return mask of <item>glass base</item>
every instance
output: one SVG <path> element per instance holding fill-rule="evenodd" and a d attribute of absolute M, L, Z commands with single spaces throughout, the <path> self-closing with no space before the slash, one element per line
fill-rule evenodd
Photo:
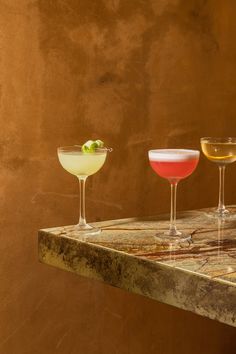
<path fill-rule="evenodd" d="M 184 244 L 188 245 L 192 243 L 192 235 L 187 233 L 182 233 L 184 232 L 177 231 L 174 233 L 170 230 L 167 231 L 163 233 L 160 232 L 160 233 L 155 234 L 155 239 L 162 243 L 167 244 Z"/>
<path fill-rule="evenodd" d="M 99 234 L 101 231 L 101 229 L 96 227 L 90 226 L 92 225 L 86 224 L 81 226 L 81 225 L 78 224 L 74 226 L 74 230 L 73 231 L 74 235 L 84 236 L 95 235 Z"/>
<path fill-rule="evenodd" d="M 215 219 L 230 220 L 236 219 L 236 213 L 234 212 L 228 211 L 230 210 L 225 209 L 222 211 L 221 211 L 217 209 L 216 210 L 209 212 L 205 213 L 205 214 L 207 217 Z"/>

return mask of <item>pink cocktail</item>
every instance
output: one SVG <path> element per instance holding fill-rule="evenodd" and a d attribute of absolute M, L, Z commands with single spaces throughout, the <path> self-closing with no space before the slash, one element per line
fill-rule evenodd
<path fill-rule="evenodd" d="M 149 157 L 150 163 L 153 169 L 158 175 L 171 181 L 178 181 L 191 175 L 195 169 L 198 163 L 199 157 L 199 151 L 198 154 L 193 150 L 168 149 L 162 150 L 151 150 L 149 153 Z"/>
<path fill-rule="evenodd" d="M 171 238 L 177 237 L 178 241 L 182 239 L 185 240 L 189 238 L 189 236 L 184 235 L 176 229 L 176 195 L 177 185 L 179 181 L 191 175 L 197 166 L 199 159 L 200 152 L 198 150 L 176 149 L 158 149 L 156 150 L 150 150 L 148 154 L 151 166 L 156 173 L 160 176 L 166 179 L 170 182 L 171 188 L 171 206 L 170 227 L 169 231 L 164 234 L 173 237 Z"/>

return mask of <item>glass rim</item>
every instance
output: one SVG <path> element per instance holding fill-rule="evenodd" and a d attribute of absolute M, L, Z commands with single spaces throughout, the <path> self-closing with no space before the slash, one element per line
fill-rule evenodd
<path fill-rule="evenodd" d="M 84 153 L 82 150 L 82 145 L 73 145 L 69 146 L 65 146 L 59 147 L 58 146 L 57 151 L 67 152 L 70 151 L 75 151 L 79 152 Z M 95 151 L 92 152 L 88 152 L 88 154 L 94 154 L 104 152 L 112 152 L 113 150 L 112 148 L 104 147 L 100 148 L 95 148 Z"/>
<path fill-rule="evenodd" d="M 173 152 L 174 153 L 179 151 L 188 153 L 193 154 L 200 154 L 200 150 L 188 149 L 180 149 L 176 148 L 172 149 L 167 148 L 165 149 L 152 149 L 147 152 L 151 153 L 149 152 L 154 153 L 160 153 L 165 152 L 169 153 Z"/>
<path fill-rule="evenodd" d="M 212 143 L 216 142 L 220 143 L 220 142 L 224 143 L 225 142 L 229 142 L 236 143 L 236 137 L 202 137 L 201 139 L 200 137 L 200 142 Z"/>

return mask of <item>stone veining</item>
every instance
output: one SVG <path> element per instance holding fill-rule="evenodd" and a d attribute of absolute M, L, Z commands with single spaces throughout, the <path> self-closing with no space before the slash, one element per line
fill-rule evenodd
<path fill-rule="evenodd" d="M 158 241 L 155 237 L 156 230 L 165 230 L 169 224 L 166 216 L 155 217 L 118 220 L 97 223 L 104 230 L 100 235 L 89 236 L 85 239 L 79 239 L 75 233 L 72 226 L 60 227 L 39 231 L 39 257 L 42 262 L 85 276 L 106 282 L 108 284 L 193 312 L 236 327 L 236 221 L 224 222 L 212 220 L 207 218 L 204 210 L 185 212 L 179 215 L 178 228 L 192 233 L 192 242 L 184 244 L 170 244 Z"/>

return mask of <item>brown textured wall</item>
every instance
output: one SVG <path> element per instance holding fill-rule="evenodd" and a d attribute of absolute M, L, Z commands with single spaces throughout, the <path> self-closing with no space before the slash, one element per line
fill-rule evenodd
<path fill-rule="evenodd" d="M 184 147 L 199 148 L 199 137 L 205 135 L 235 135 L 236 95 L 236 42 L 235 1 L 179 0 L 79 0 L 0 0 L 0 168 L 0 208 L 1 212 L 0 271 L 0 354 L 147 354 L 207 354 L 234 354 L 235 329 L 196 316 L 173 308 L 41 265 L 37 259 L 37 228 L 76 223 L 78 215 L 77 181 L 59 166 L 56 155 L 57 146 L 77 143 L 93 137 L 101 138 L 114 149 L 102 170 L 87 183 L 88 219 L 95 220 L 150 214 L 169 209 L 169 186 L 154 174 L 148 166 L 147 149 L 154 147 Z M 198 170 L 179 187 L 179 210 L 217 204 L 217 172 L 215 166 L 202 158 Z M 226 195 L 229 202 L 236 202 L 235 180 L 236 165 L 228 168 Z"/>

